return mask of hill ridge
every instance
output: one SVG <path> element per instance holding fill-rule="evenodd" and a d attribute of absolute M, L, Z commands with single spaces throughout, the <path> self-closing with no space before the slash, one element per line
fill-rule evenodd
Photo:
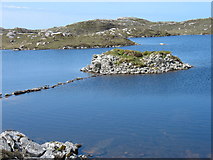
<path fill-rule="evenodd" d="M 197 35 L 211 34 L 211 22 L 212 18 L 205 18 L 193 19 L 185 21 L 177 22 L 171 21 L 161 22 L 153 22 L 145 19 L 134 17 L 120 17 L 116 19 L 97 19 L 84 21 L 71 24 L 64 26 L 50 28 L 44 29 L 37 29 L 35 30 L 17 27 L 13 29 L 7 29 L 1 28 L 2 47 L 1 49 L 29 50 L 32 49 L 61 49 L 84 48 L 116 47 L 131 45 L 136 45 L 136 43 L 129 40 L 128 38 L 135 37 L 157 37 L 161 36 L 182 35 Z"/>

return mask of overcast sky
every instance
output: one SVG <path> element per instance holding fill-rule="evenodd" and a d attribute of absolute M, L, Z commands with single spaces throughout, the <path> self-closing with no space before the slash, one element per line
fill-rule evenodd
<path fill-rule="evenodd" d="M 1 25 L 5 28 L 9 28 L 20 27 L 32 29 L 39 29 L 48 28 L 56 26 L 62 26 L 76 22 L 92 19 L 115 19 L 119 17 L 137 17 L 142 18 L 153 21 L 182 21 L 191 19 L 211 17 L 211 2 L 131 2 L 67 2 L 8 2 L 2 2 L 2 18 L 3 24 Z"/>

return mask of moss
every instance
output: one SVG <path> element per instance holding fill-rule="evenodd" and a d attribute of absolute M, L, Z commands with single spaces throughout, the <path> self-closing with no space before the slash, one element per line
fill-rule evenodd
<path fill-rule="evenodd" d="M 57 160 L 64 160 L 65 158 L 66 157 L 62 157 L 59 155 L 54 155 L 56 156 L 52 159 Z"/>
<path fill-rule="evenodd" d="M 25 136 L 21 134 L 18 134 L 16 135 L 20 137 L 21 138 Z"/>
<path fill-rule="evenodd" d="M 144 54 L 143 55 L 147 56 L 152 54 L 152 52 L 150 51 L 146 51 L 142 53 Z"/>
<path fill-rule="evenodd" d="M 69 157 L 73 154 L 70 152 L 66 154 L 66 157 Z"/>
<path fill-rule="evenodd" d="M 181 62 L 179 63 L 184 63 L 180 60 L 181 59 L 176 56 L 172 56 L 171 58 L 176 61 Z"/>
<path fill-rule="evenodd" d="M 4 150 L 0 150 L 0 159 L 3 160 L 18 159 L 23 160 L 21 159 L 25 159 L 24 158 L 20 152 L 16 151 L 12 152 Z"/>
<path fill-rule="evenodd" d="M 131 63 L 131 64 L 136 66 L 139 67 L 146 67 L 146 64 L 144 62 L 143 57 L 145 57 L 149 56 L 153 54 L 159 54 L 164 58 L 165 58 L 167 54 L 171 54 L 171 52 L 169 51 L 145 51 L 143 52 L 131 50 L 115 49 L 108 51 L 103 54 L 111 55 L 119 57 L 119 59 L 115 64 L 119 65 L 123 63 Z"/>
<path fill-rule="evenodd" d="M 63 145 L 56 150 L 61 151 L 62 151 L 66 149 L 66 147 L 67 146 Z"/>

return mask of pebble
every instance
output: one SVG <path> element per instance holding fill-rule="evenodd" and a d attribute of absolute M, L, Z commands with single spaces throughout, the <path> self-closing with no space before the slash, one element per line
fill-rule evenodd
<path fill-rule="evenodd" d="M 12 94 L 6 93 L 5 96 L 6 97 L 12 96 Z"/>

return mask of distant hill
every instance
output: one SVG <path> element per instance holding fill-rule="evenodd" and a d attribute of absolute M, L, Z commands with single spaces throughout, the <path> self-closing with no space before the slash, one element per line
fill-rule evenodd
<path fill-rule="evenodd" d="M 198 19 L 191 20 L 180 22 L 152 22 L 144 19 L 132 17 L 124 17 L 113 20 L 111 19 L 98 19 L 80 22 L 60 27 L 56 27 L 47 29 L 39 30 L 31 30 L 23 28 L 19 28 L 9 29 L 0 28 L 1 32 L 0 33 L 3 40 L 2 47 L 1 49 L 14 49 L 18 50 L 41 49 L 61 49 L 84 48 L 114 47 L 132 45 L 136 44 L 127 38 L 134 37 L 157 37 L 161 36 L 182 35 L 198 35 L 211 34 L 211 22 L 212 18 Z"/>

